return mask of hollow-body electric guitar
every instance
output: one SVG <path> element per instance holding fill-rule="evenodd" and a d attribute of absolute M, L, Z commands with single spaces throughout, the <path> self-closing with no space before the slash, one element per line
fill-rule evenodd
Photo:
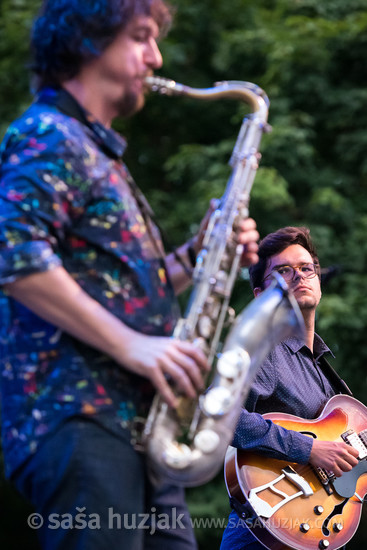
<path fill-rule="evenodd" d="M 292 415 L 281 413 L 270 413 L 262 416 L 284 427 L 321 440 L 336 441 L 343 440 L 359 450 L 359 462 L 352 470 L 337 478 L 329 471 L 309 465 L 301 465 L 264 457 L 251 452 L 230 448 L 227 453 L 225 463 L 225 479 L 232 506 L 249 527 L 258 540 L 271 550 L 284 550 L 293 549 L 300 550 L 339 549 L 351 539 L 357 529 L 361 516 L 363 499 L 367 493 L 367 408 L 357 400 L 347 395 L 336 395 L 329 400 L 318 418 L 314 420 L 306 420 Z"/>

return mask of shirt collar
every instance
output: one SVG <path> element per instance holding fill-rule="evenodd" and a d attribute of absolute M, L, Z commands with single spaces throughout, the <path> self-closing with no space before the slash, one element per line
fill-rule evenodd
<path fill-rule="evenodd" d="M 83 124 L 89 127 L 92 131 L 96 142 L 104 151 L 109 157 L 121 160 L 127 146 L 126 140 L 112 129 L 107 128 L 95 118 L 92 114 L 82 107 L 74 97 L 66 90 L 62 88 L 58 88 L 46 87 L 41 90 L 36 98 L 38 102 L 46 103 L 50 105 L 54 105 L 57 109 L 65 114 L 78 120 Z"/>
<path fill-rule="evenodd" d="M 330 349 L 325 343 L 319 335 L 315 332 L 314 339 L 314 357 L 317 361 L 319 358 L 329 352 L 333 358 L 335 356 Z M 302 348 L 306 347 L 303 340 L 299 338 L 293 337 L 289 337 L 283 342 L 293 353 L 299 352 Z"/>

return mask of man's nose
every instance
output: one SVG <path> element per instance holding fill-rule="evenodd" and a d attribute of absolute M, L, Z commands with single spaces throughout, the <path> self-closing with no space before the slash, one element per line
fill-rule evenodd
<path fill-rule="evenodd" d="M 157 43 L 155 39 L 152 37 L 147 46 L 145 57 L 145 61 L 150 67 L 154 69 L 158 69 L 162 67 L 163 61 L 161 53 Z"/>
<path fill-rule="evenodd" d="M 302 277 L 303 278 L 305 278 L 305 274 L 301 271 L 301 268 L 297 267 L 295 267 L 293 268 L 294 272 L 293 279 L 291 280 L 297 280 Z"/>

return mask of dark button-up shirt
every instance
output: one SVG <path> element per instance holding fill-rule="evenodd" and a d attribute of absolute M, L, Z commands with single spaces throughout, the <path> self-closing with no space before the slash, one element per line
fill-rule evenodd
<path fill-rule="evenodd" d="M 125 144 L 114 132 L 100 127 L 97 133 L 81 121 L 60 112 L 56 106 L 40 98 L 9 129 L 1 145 L 0 192 L 0 285 L 13 282 L 18 278 L 63 266 L 85 291 L 129 327 L 149 335 L 171 335 L 179 313 L 172 285 L 167 274 L 159 231 L 141 206 L 143 200 L 123 162 L 110 156 L 102 140 L 107 138 L 124 148 Z M 111 429 L 121 430 L 138 413 L 143 401 L 150 402 L 154 390 L 148 381 L 119 366 L 108 357 L 74 339 L 0 291 L 0 362 L 3 447 L 8 475 L 36 450 L 43 437 L 70 416 L 81 414 L 97 418 Z"/>
<path fill-rule="evenodd" d="M 275 347 L 257 373 L 246 402 L 246 408 L 242 412 L 237 427 L 232 445 L 241 449 L 251 450 L 269 457 L 304 464 L 308 462 L 312 445 L 312 438 L 294 431 L 287 430 L 263 418 L 262 413 L 279 412 L 291 414 L 307 419 L 313 419 L 317 417 L 326 403 L 337 391 L 331 384 L 321 368 L 322 359 L 330 350 L 319 336 L 315 334 L 313 355 L 301 340 L 290 338 Z M 233 509 L 230 514 L 227 526 L 224 532 L 220 550 L 241 550 L 248 547 L 259 549 L 264 547 L 254 537 L 245 522 L 241 520 Z"/>
<path fill-rule="evenodd" d="M 243 410 L 237 426 L 233 442 L 234 447 L 255 451 L 277 459 L 284 459 L 300 463 L 307 463 L 309 458 L 313 439 L 297 432 L 287 430 L 265 419 L 260 415 L 270 412 L 279 412 L 291 414 L 307 419 L 316 418 L 325 404 L 336 392 L 320 367 L 320 359 L 330 351 L 321 338 L 315 333 L 314 348 L 314 354 L 299 340 L 295 338 L 290 338 L 275 347 L 258 372 L 246 402 L 246 410 Z"/>

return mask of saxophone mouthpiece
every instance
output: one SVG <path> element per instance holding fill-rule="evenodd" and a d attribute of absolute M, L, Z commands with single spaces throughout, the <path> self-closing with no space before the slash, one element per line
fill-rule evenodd
<path fill-rule="evenodd" d="M 166 78 L 157 76 L 147 76 L 145 79 L 145 83 L 152 92 L 157 92 L 163 95 L 178 95 L 183 92 L 184 86 L 171 79 Z"/>

